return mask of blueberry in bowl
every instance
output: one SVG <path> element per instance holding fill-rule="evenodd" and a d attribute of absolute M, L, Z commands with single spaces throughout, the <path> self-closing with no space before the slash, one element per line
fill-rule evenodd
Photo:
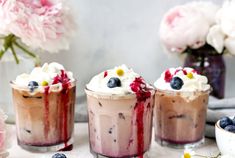
<path fill-rule="evenodd" d="M 220 120 L 220 123 L 219 124 L 221 128 L 225 129 L 225 127 L 229 125 L 233 125 L 233 123 L 232 119 L 228 118 L 230 117 L 224 116 L 226 117 L 222 117 Z"/>
<path fill-rule="evenodd" d="M 235 143 L 235 119 L 234 117 L 230 117 L 224 116 L 226 117 L 223 117 L 219 120 L 217 122 L 215 126 L 215 132 L 217 145 L 222 155 L 228 155 L 232 157 L 235 157 L 235 149 L 234 151 Z"/>

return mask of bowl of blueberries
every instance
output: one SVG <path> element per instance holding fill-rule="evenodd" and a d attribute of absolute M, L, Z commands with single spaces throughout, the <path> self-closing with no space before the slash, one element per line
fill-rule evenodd
<path fill-rule="evenodd" d="M 225 117 L 227 116 L 223 117 L 219 120 L 217 122 L 215 126 L 215 132 L 217 145 L 222 155 L 228 155 L 234 157 L 235 157 L 235 117 Z"/>

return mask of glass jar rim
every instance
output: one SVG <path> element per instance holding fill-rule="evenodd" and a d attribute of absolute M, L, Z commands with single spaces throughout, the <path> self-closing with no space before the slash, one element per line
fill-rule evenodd
<path fill-rule="evenodd" d="M 17 85 L 13 79 L 11 82 L 10 80 L 10 86 L 15 89 L 27 91 L 30 91 L 28 87 Z M 76 85 L 77 80 L 75 79 L 67 83 L 70 83 L 70 87 L 75 87 Z M 40 88 L 47 87 L 45 86 L 37 86 Z M 55 86 L 59 84 L 54 84 L 56 85 L 50 85 L 49 87 Z"/>
<path fill-rule="evenodd" d="M 183 91 L 169 90 L 165 90 L 157 88 L 156 87 L 156 92 L 161 92 L 170 94 L 174 93 L 179 94 L 192 93 L 192 94 L 197 93 L 208 93 L 208 94 L 212 92 L 212 91 L 213 90 L 211 86 L 210 88 L 206 90 L 203 90 L 199 91 L 201 90 L 189 91 Z"/>
<path fill-rule="evenodd" d="M 92 96 L 96 98 L 109 99 L 117 100 L 118 99 L 127 99 L 136 98 L 136 94 L 135 93 L 119 94 L 113 94 L 102 92 L 96 92 L 91 90 L 86 87 L 85 86 L 85 90 L 84 88 L 86 94 L 90 96 Z M 155 94 L 155 89 L 151 90 L 150 89 L 151 95 L 152 96 L 156 95 Z"/>

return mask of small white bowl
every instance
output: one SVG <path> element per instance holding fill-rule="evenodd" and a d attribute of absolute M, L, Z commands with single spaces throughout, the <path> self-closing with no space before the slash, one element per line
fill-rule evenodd
<path fill-rule="evenodd" d="M 217 123 L 215 125 L 215 132 L 217 145 L 222 155 L 228 155 L 234 157 L 235 157 L 235 133 L 234 133 L 227 131 L 220 127 L 219 122 L 221 121 L 217 121 Z"/>

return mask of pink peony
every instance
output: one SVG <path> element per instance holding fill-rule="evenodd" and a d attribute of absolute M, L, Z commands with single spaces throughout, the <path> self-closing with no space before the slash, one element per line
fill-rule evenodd
<path fill-rule="evenodd" d="M 21 42 L 33 49 L 37 49 L 39 48 L 51 52 L 57 52 L 62 49 L 69 49 L 69 40 L 74 32 L 73 31 L 75 27 L 73 19 L 70 13 L 63 0 L 0 0 L 0 35 L 7 35 L 12 34 L 19 38 L 20 38 Z"/>
<path fill-rule="evenodd" d="M 212 3 L 208 2 L 191 2 L 193 3 L 188 3 L 184 5 L 177 6 L 169 10 L 164 17 L 161 23 L 160 28 L 160 38 L 167 49 L 172 52 L 177 52 L 181 53 L 185 51 L 188 47 L 194 49 L 196 49 L 202 46 L 206 43 L 206 39 L 209 29 L 215 22 L 214 16 L 218 8 L 217 6 Z"/>

